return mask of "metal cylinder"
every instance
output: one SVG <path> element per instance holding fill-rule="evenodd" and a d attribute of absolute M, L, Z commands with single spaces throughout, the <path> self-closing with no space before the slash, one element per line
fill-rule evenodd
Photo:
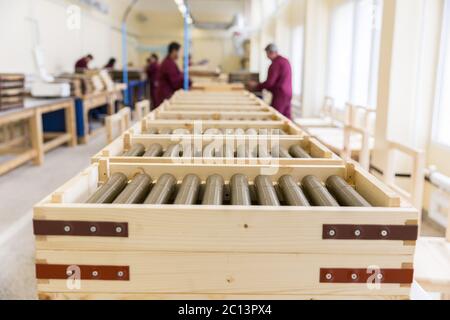
<path fill-rule="evenodd" d="M 238 136 L 244 136 L 246 134 L 244 129 L 238 128 L 237 130 L 236 128 L 234 134 Z"/>
<path fill-rule="evenodd" d="M 266 146 L 259 145 L 258 149 L 258 157 L 261 158 L 271 158 L 272 156 L 268 149 L 268 147 Z"/>
<path fill-rule="evenodd" d="M 246 130 L 246 135 L 255 136 L 256 136 L 258 135 L 258 131 L 256 129 L 252 128 Z"/>
<path fill-rule="evenodd" d="M 164 128 L 160 130 L 159 133 L 159 134 L 164 135 L 168 135 L 172 134 L 173 130 L 169 128 Z"/>
<path fill-rule="evenodd" d="M 94 193 L 85 203 L 92 204 L 108 204 L 112 203 L 115 199 L 124 189 L 127 186 L 128 180 L 127 176 L 122 173 L 115 173 L 109 178 L 107 182 Z"/>
<path fill-rule="evenodd" d="M 204 135 L 221 135 L 223 134 L 222 130 L 221 130 L 217 128 L 212 128 L 205 130 Z"/>
<path fill-rule="evenodd" d="M 206 186 L 203 198 L 202 204 L 205 205 L 222 205 L 223 203 L 224 185 L 224 180 L 221 176 L 216 174 L 216 175 L 209 176 L 206 182 Z"/>
<path fill-rule="evenodd" d="M 139 204 L 143 202 L 149 193 L 151 188 L 152 180 L 150 176 L 146 174 L 140 174 L 135 177 L 113 202 L 115 204 Z"/>
<path fill-rule="evenodd" d="M 180 144 L 173 144 L 169 146 L 163 155 L 163 157 L 173 158 L 177 158 L 181 157 L 182 147 Z"/>
<path fill-rule="evenodd" d="M 250 206 L 252 205 L 250 192 L 249 187 L 248 180 L 246 176 L 241 174 L 237 174 L 232 177 L 230 181 L 231 197 L 231 204 L 235 206 Z"/>
<path fill-rule="evenodd" d="M 292 157 L 297 158 L 311 158 L 311 157 L 303 148 L 298 145 L 294 145 L 290 147 L 289 152 Z"/>
<path fill-rule="evenodd" d="M 270 176 L 265 176 L 261 175 L 256 177 L 254 182 L 259 204 L 263 206 L 280 206 L 280 203 L 277 194 Z"/>
<path fill-rule="evenodd" d="M 154 128 L 149 128 L 145 133 L 147 134 L 154 135 L 158 134 L 158 130 Z"/>
<path fill-rule="evenodd" d="M 281 146 L 279 146 L 279 158 L 292 158 L 292 157 L 289 152 L 285 147 Z"/>
<path fill-rule="evenodd" d="M 219 149 L 218 151 L 214 142 L 212 143 L 211 143 L 204 148 L 203 155 L 204 158 L 210 158 L 219 157 L 220 151 Z"/>
<path fill-rule="evenodd" d="M 184 179 L 180 187 L 176 198 L 174 204 L 179 205 L 195 205 L 197 202 L 200 189 L 201 180 L 198 176 L 193 174 L 188 174 Z"/>
<path fill-rule="evenodd" d="M 238 140 L 237 142 L 236 153 L 236 157 L 239 158 L 247 158 L 248 156 L 247 148 L 245 140 Z"/>
<path fill-rule="evenodd" d="M 177 182 L 176 178 L 170 174 L 164 174 L 159 178 L 157 182 L 152 189 L 150 193 L 144 202 L 146 204 L 168 204 L 171 198 L 176 186 Z"/>
<path fill-rule="evenodd" d="M 143 156 L 145 152 L 145 148 L 144 145 L 140 144 L 134 144 L 131 149 L 123 154 L 124 157 L 139 157 Z"/>
<path fill-rule="evenodd" d="M 371 204 L 366 200 L 351 186 L 342 178 L 338 176 L 331 176 L 326 180 L 326 185 L 331 194 L 334 196 L 341 206 L 352 207 L 371 207 Z"/>
<path fill-rule="evenodd" d="M 224 157 L 228 159 L 233 158 L 235 158 L 235 148 L 234 143 L 232 144 L 225 144 L 224 149 L 225 152 Z"/>
<path fill-rule="evenodd" d="M 303 188 L 306 195 L 313 206 L 335 207 L 339 207 L 338 203 L 324 186 L 320 180 L 316 177 L 311 175 L 305 177 L 302 181 Z"/>
<path fill-rule="evenodd" d="M 309 202 L 302 190 L 293 177 L 289 175 L 284 175 L 277 181 L 280 187 L 285 200 L 289 206 L 310 206 Z"/>
<path fill-rule="evenodd" d="M 144 157 L 161 157 L 161 156 L 163 153 L 163 147 L 159 144 L 156 143 L 151 145 L 143 156 Z"/>
<path fill-rule="evenodd" d="M 177 129 L 172 132 L 172 134 L 177 135 L 188 135 L 190 134 L 190 130 L 182 128 L 181 129 Z"/>

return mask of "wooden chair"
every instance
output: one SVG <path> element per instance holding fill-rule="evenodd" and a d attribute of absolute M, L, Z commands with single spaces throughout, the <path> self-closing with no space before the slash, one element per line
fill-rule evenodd
<path fill-rule="evenodd" d="M 106 117 L 105 122 L 106 129 L 107 133 L 107 139 L 108 143 L 111 143 L 131 126 L 131 109 L 127 107 L 120 110 L 117 114 L 110 116 Z"/>
<path fill-rule="evenodd" d="M 320 114 L 319 118 L 299 118 L 295 119 L 295 122 L 306 130 L 310 128 L 334 127 L 335 121 L 333 118 L 334 112 L 334 99 L 330 97 L 325 97 L 323 105 Z"/>
<path fill-rule="evenodd" d="M 450 215 L 449 213 L 445 239 L 442 237 L 423 237 L 419 238 L 416 247 L 415 262 L 414 260 L 415 270 L 415 280 L 419 283 L 422 288 L 428 292 L 440 293 L 443 300 L 450 300 Z M 447 198 L 450 208 L 450 195 L 447 194 Z"/>
<path fill-rule="evenodd" d="M 423 207 L 423 199 L 425 179 L 425 153 L 424 151 L 411 148 L 396 142 L 388 141 L 388 162 L 387 167 L 383 176 L 384 182 L 390 187 L 396 191 L 421 212 Z M 396 153 L 399 152 L 407 156 L 413 160 L 411 179 L 412 183 L 410 193 L 397 185 L 395 180 L 396 174 L 395 164 L 397 163 L 396 158 Z"/>
<path fill-rule="evenodd" d="M 332 113 L 332 126 L 312 127 L 306 129 L 309 134 L 320 141 L 335 153 L 348 160 L 353 159 L 358 160 L 360 164 L 364 169 L 368 170 L 370 166 L 370 155 L 374 145 L 373 130 L 370 128 L 374 127 L 372 120 L 374 123 L 372 116 L 376 114 L 374 110 L 364 107 L 347 104 L 345 111 L 335 109 Z"/>
<path fill-rule="evenodd" d="M 150 113 L 150 101 L 148 100 L 142 100 L 144 101 L 137 102 L 135 105 L 134 120 L 136 121 L 140 121 L 146 116 Z"/>

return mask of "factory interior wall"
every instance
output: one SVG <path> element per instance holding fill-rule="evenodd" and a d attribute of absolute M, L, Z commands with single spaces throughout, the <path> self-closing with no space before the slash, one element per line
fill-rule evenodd
<path fill-rule="evenodd" d="M 121 65 L 122 51 L 122 42 L 120 26 L 121 16 L 125 9 L 123 2 L 110 0 L 104 2 L 109 5 L 109 13 L 105 14 L 81 5 L 81 21 L 80 28 L 72 30 L 68 27 L 68 22 L 72 14 L 67 11 L 71 4 L 80 5 L 79 1 L 43 0 L 0 0 L 0 37 L 8 50 L 0 50 L 0 71 L 5 72 L 20 72 L 28 74 L 36 72 L 35 62 L 32 49 L 39 41 L 45 55 L 46 68 L 50 73 L 73 72 L 75 60 L 88 53 L 92 53 L 95 58 L 91 67 L 103 67 L 110 57 L 116 57 Z M 130 23 L 129 32 L 129 61 L 134 64 L 138 64 L 137 39 L 136 28 Z"/>
<path fill-rule="evenodd" d="M 374 154 L 374 164 L 384 170 L 386 158 L 386 141 L 392 140 L 427 152 L 427 166 L 436 165 L 439 171 L 450 176 L 450 148 L 436 143 L 432 135 L 437 73 L 442 23 L 443 0 L 432 1 L 420 0 L 400 0 L 388 1 L 384 0 L 383 19 L 378 86 L 377 121 L 376 137 L 377 145 Z M 255 31 L 251 38 L 251 70 L 260 71 L 263 78 L 270 63 L 262 50 L 267 43 L 274 41 L 279 45 L 281 54 L 290 58 L 293 65 L 297 56 L 293 54 L 294 32 L 296 26 L 304 28 L 303 62 L 301 72 L 302 85 L 300 90 L 303 116 L 319 116 L 325 94 L 328 57 L 328 43 L 330 31 L 330 13 L 337 7 L 350 0 L 316 0 L 292 1 L 288 0 L 270 16 L 259 18 L 253 16 L 252 21 Z M 403 173 L 411 172 L 412 162 L 405 155 L 398 154 L 396 164 L 396 172 Z M 431 195 L 437 190 L 427 183 L 425 188 L 424 209 L 429 211 Z M 398 179 L 397 183 L 408 191 L 410 179 Z"/>
<path fill-rule="evenodd" d="M 257 0 L 253 2 L 254 7 L 251 24 L 254 31 L 251 37 L 251 53 L 250 62 L 251 70 L 260 73 L 262 81 L 266 79 L 270 62 L 267 58 L 264 49 L 268 44 L 273 42 L 277 44 L 280 54 L 288 58 L 292 64 L 293 72 L 293 94 L 294 92 L 293 104 L 295 109 L 301 108 L 301 98 L 303 86 L 304 46 L 305 36 L 305 10 L 306 0 L 296 0 L 278 1 L 278 7 L 272 11 L 265 8 L 268 4 L 260 2 Z"/>
<path fill-rule="evenodd" d="M 139 45 L 139 60 L 141 64 L 144 64 L 147 57 L 154 52 L 158 53 L 162 58 L 167 52 L 167 46 L 170 42 L 175 41 L 183 44 L 184 40 L 184 28 L 182 16 L 178 12 L 172 13 L 162 13 L 142 12 L 143 15 L 147 17 L 146 21 L 134 21 L 140 30 Z M 237 53 L 235 49 L 235 44 L 231 33 L 227 31 L 215 30 L 202 30 L 191 27 L 192 45 L 191 51 L 194 63 L 203 60 L 208 60 L 211 67 L 221 67 L 224 72 L 233 72 L 241 69 L 241 58 Z M 178 64 L 182 65 L 181 58 Z M 156 24 L 159 28 L 153 28 Z"/>

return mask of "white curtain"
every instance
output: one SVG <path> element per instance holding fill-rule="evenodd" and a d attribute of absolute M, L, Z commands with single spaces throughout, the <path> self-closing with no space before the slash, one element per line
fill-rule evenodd
<path fill-rule="evenodd" d="M 441 53 L 438 74 L 436 101 L 436 110 L 434 123 L 438 125 L 435 126 L 434 139 L 439 143 L 450 147 L 450 70 L 450 0 L 445 0 L 444 20 L 442 32 L 441 49 Z"/>
<path fill-rule="evenodd" d="M 349 98 L 351 77 L 353 23 L 354 11 L 354 1 L 346 1 L 336 6 L 331 12 L 328 63 L 328 74 L 327 95 L 333 97 L 337 108 L 343 109 Z"/>
<path fill-rule="evenodd" d="M 303 71 L 304 49 L 304 25 L 298 25 L 293 29 L 292 36 L 292 55 L 291 62 L 292 60 L 293 78 L 293 94 L 298 96 L 302 94 Z"/>
<path fill-rule="evenodd" d="M 376 108 L 380 41 L 382 13 L 382 0 L 347 0 L 338 2 L 331 11 L 329 49 L 327 94 L 335 99 L 336 107 L 342 109 L 347 101 L 356 104 Z"/>

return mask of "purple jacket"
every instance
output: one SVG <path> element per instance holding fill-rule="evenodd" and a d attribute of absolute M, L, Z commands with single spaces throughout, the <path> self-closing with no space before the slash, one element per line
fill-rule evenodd
<path fill-rule="evenodd" d="M 291 66 L 288 60 L 282 56 L 278 56 L 277 58 L 273 60 L 268 72 L 268 77 L 267 81 L 259 85 L 258 89 L 261 90 L 265 89 L 271 92 L 273 96 L 272 106 L 287 117 L 291 119 L 291 111 L 292 89 L 292 71 Z"/>
<path fill-rule="evenodd" d="M 175 61 L 173 61 L 170 57 L 166 57 L 161 64 L 158 71 L 157 82 L 156 102 L 155 100 L 156 106 L 161 105 L 166 99 L 170 99 L 176 91 L 183 88 L 184 78 L 183 74 L 178 67 Z"/>

